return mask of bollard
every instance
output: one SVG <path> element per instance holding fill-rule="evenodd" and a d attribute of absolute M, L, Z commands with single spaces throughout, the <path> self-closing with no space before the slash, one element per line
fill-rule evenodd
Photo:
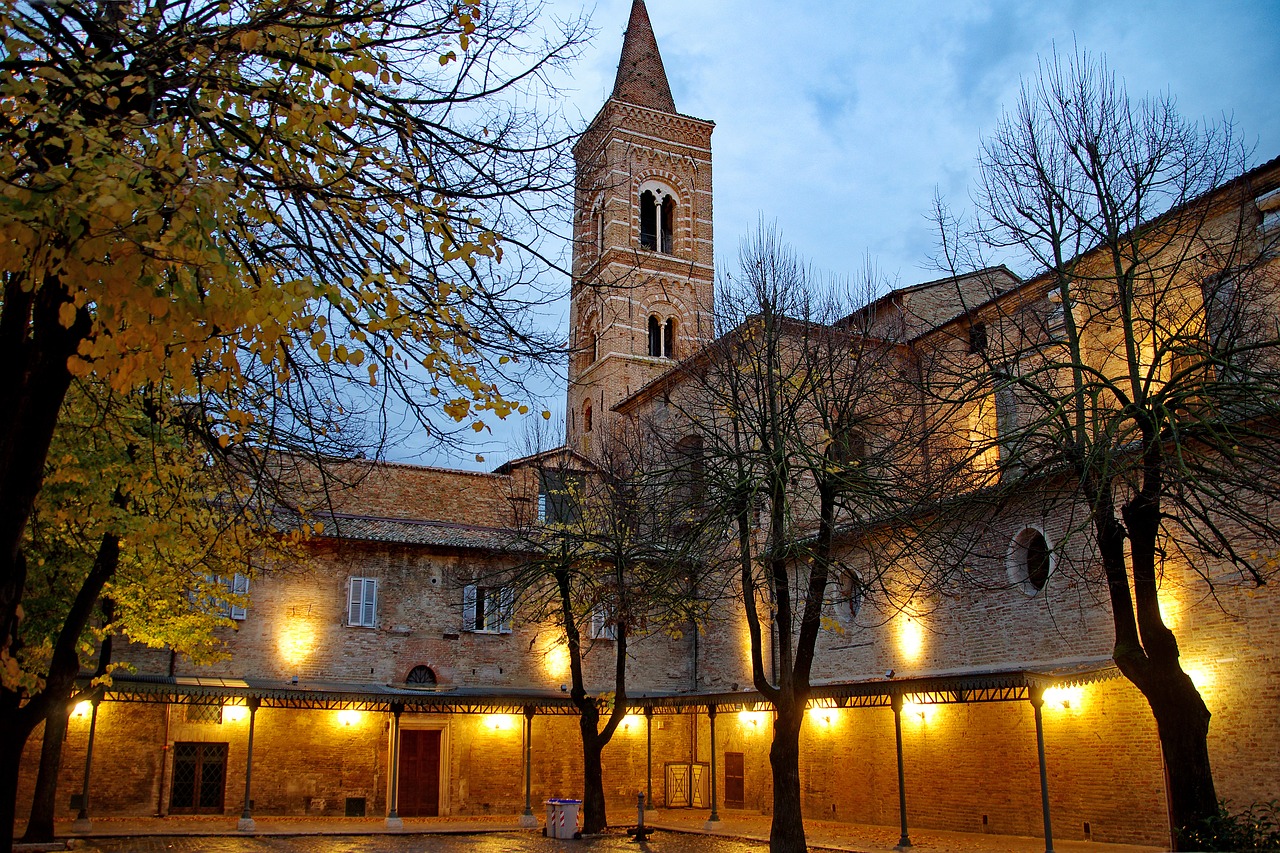
<path fill-rule="evenodd" d="M 637 793 L 637 826 L 629 834 L 632 838 L 638 842 L 643 842 L 647 840 L 647 835 L 652 834 L 652 830 L 647 829 L 645 825 L 645 813 L 646 805 L 644 792 Z"/>

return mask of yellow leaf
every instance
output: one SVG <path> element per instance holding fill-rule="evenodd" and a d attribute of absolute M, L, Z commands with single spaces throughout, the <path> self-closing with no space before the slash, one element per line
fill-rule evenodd
<path fill-rule="evenodd" d="M 64 302 L 59 309 L 59 320 L 61 325 L 65 328 L 69 328 L 74 324 L 77 312 L 75 305 L 70 302 Z"/>

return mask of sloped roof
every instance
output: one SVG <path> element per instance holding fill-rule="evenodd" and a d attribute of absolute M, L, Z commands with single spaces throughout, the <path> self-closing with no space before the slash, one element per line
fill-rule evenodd
<path fill-rule="evenodd" d="M 337 513 L 326 513 L 322 518 L 324 525 L 322 534 L 323 538 L 494 551 L 518 550 L 518 538 L 514 531 L 508 529 L 431 520 L 395 518 Z"/>
<path fill-rule="evenodd" d="M 677 113 L 673 98 L 644 0 L 634 0 L 627 31 L 625 35 L 612 97 L 625 102 L 673 114 Z"/>

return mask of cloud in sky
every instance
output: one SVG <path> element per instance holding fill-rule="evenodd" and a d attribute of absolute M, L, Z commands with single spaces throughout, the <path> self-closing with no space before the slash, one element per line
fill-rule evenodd
<path fill-rule="evenodd" d="M 804 5 L 771 0 L 648 0 L 647 4 L 679 111 L 717 122 L 713 139 L 717 262 L 732 265 L 739 241 L 761 217 L 776 222 L 787 240 L 819 269 L 852 277 L 869 257 L 897 285 L 933 278 L 929 260 L 935 242 L 927 215 L 935 188 L 955 206 L 966 206 L 978 144 L 1016 97 L 1020 78 L 1035 76 L 1039 57 L 1078 46 L 1105 57 L 1133 94 L 1173 92 L 1185 117 L 1218 120 L 1228 115 L 1255 150 L 1255 163 L 1280 156 L 1280 115 L 1275 98 L 1280 66 L 1280 2 L 1168 0 L 1158 3 L 1108 0 L 959 0 L 955 2 L 840 0 Z M 589 121 L 610 94 L 631 0 L 599 0 L 591 15 L 598 34 L 564 84 L 568 114 Z M 569 15 L 582 8 L 580 0 L 550 0 L 551 10 Z M 513 423 L 496 430 L 498 447 L 522 429 Z M 564 389 L 547 389 L 554 404 Z"/>

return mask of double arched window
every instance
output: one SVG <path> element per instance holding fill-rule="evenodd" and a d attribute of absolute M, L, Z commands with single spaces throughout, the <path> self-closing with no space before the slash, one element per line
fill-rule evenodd
<path fill-rule="evenodd" d="M 671 192 L 659 186 L 643 188 L 640 197 L 640 245 L 642 249 L 669 254 L 674 253 L 674 237 L 676 202 Z"/>
<path fill-rule="evenodd" d="M 648 355 L 655 357 L 674 358 L 675 348 L 674 344 L 676 331 L 674 318 L 667 318 L 664 323 L 656 314 L 650 316 L 648 322 Z"/>

